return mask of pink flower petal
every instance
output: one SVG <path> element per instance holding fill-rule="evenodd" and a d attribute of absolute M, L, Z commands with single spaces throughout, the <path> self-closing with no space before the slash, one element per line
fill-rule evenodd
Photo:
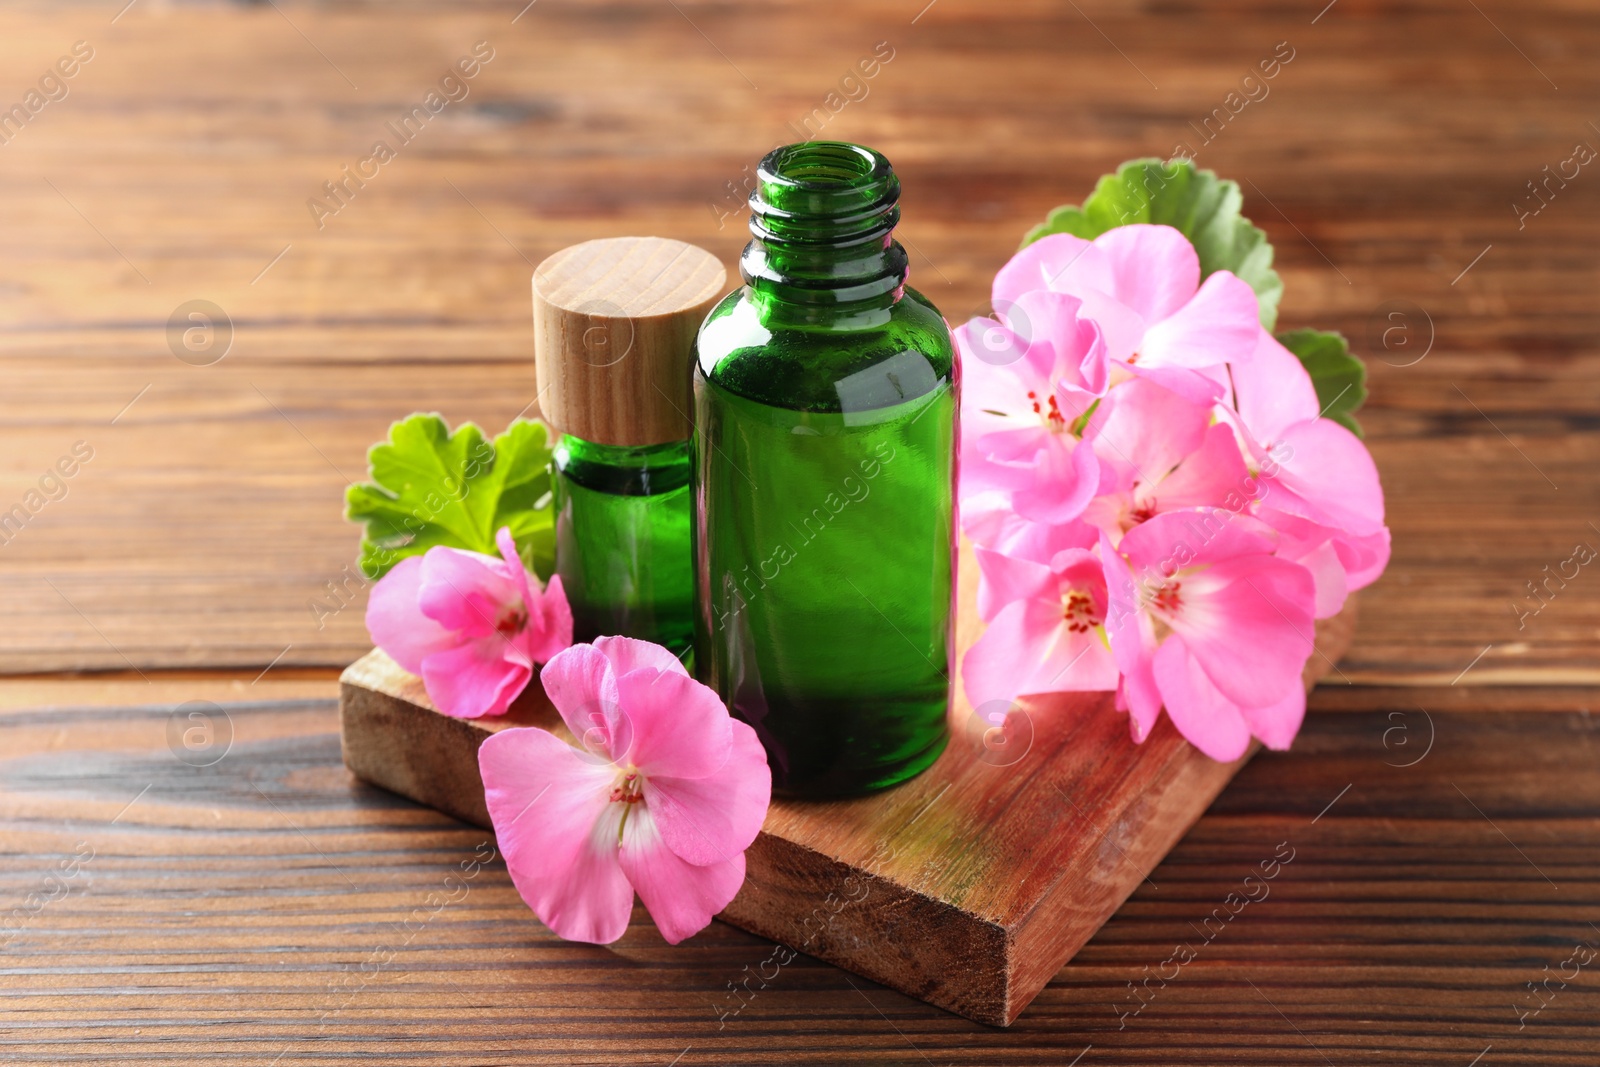
<path fill-rule="evenodd" d="M 559 575 L 553 575 L 543 592 L 533 592 L 533 599 L 528 605 L 528 620 L 518 639 L 532 662 L 546 662 L 573 643 L 573 615 Z"/>
<path fill-rule="evenodd" d="M 961 359 L 964 373 L 980 375 L 980 365 L 1000 369 L 1013 367 L 1026 358 L 1029 348 L 1029 340 L 1015 332 L 1011 326 L 997 318 L 975 317 L 952 331 Z"/>
<path fill-rule="evenodd" d="M 429 655 L 455 646 L 459 641 L 454 632 L 422 614 L 417 605 L 423 560 L 422 556 L 412 556 L 401 561 L 375 585 L 370 594 L 366 614 L 366 625 L 374 643 L 404 669 L 413 674 L 421 674 L 423 660 Z"/>
<path fill-rule="evenodd" d="M 1211 406 L 1195 403 L 1151 381 L 1135 378 L 1114 388 L 1091 419 L 1087 433 L 1100 460 L 1135 482 L 1155 482 L 1202 445 L 1211 419 Z"/>
<path fill-rule="evenodd" d="M 1013 490 L 1030 488 L 1037 480 L 1037 466 L 1041 452 L 1056 448 L 1051 441 L 1052 433 L 1037 423 L 985 434 L 964 434 L 961 462 L 961 480 L 966 492 L 975 493 L 994 488 Z"/>
<path fill-rule="evenodd" d="M 514 586 L 524 604 L 531 605 L 535 598 L 534 591 L 537 587 L 531 580 L 516 549 L 514 539 L 508 526 L 503 526 L 496 532 L 496 543 L 507 573 L 512 577 Z"/>
<path fill-rule="evenodd" d="M 977 545 L 998 548 L 1018 530 L 1036 526 L 1018 518 L 1010 505 L 1009 493 L 987 486 L 976 484 L 964 459 L 960 465 L 959 498 L 959 520 L 963 531 Z"/>
<path fill-rule="evenodd" d="M 1009 307 L 1028 293 L 1039 289 L 1078 294 L 1086 289 L 1108 291 L 1113 282 L 1105 254 L 1088 241 L 1068 234 L 1052 234 L 1032 243 L 1015 254 L 996 275 L 992 288 L 992 303 L 998 310 Z"/>
<path fill-rule="evenodd" d="M 625 758 L 632 745 L 633 729 L 630 719 L 619 700 L 618 679 L 610 659 L 595 645 L 577 644 L 557 653 L 541 668 L 540 679 L 546 693 L 583 749 L 601 762 L 617 762 Z"/>
<path fill-rule="evenodd" d="M 1205 431 L 1201 445 L 1169 474 L 1148 490 L 1150 502 L 1161 511 L 1185 508 L 1227 506 L 1232 510 L 1241 510 L 1251 491 L 1257 489 L 1256 480 L 1250 477 L 1237 441 L 1232 430 L 1224 424 L 1214 424 Z M 1236 501 L 1230 505 L 1230 496 Z"/>
<path fill-rule="evenodd" d="M 1200 284 L 1200 266 L 1198 256 L 1191 242 L 1177 229 L 1166 225 L 1132 224 L 1113 228 L 1095 239 L 1094 245 L 1103 253 L 1112 278 L 1111 294 L 1150 322 L 1156 322 L 1174 314 L 1194 296 Z"/>
<path fill-rule="evenodd" d="M 1193 509 L 1163 512 L 1127 532 L 1117 548 L 1128 558 L 1135 573 L 1146 581 L 1157 582 L 1177 569 L 1230 559 L 1241 556 L 1270 554 L 1275 546 L 1270 527 L 1243 514 L 1237 515 L 1222 509 Z"/>
<path fill-rule="evenodd" d="M 1099 486 L 1099 463 L 1093 450 L 1074 439 L 1070 441 L 1057 439 L 1038 453 L 1031 474 L 1031 484 L 1013 496 L 1013 505 L 1018 515 L 1033 521 L 1047 523 L 1066 523 L 1078 517 Z M 1059 438 L 1070 438 L 1070 434 L 1062 434 Z"/>
<path fill-rule="evenodd" d="M 1257 516 L 1280 533 L 1279 556 L 1299 561 L 1322 544 L 1332 543 L 1344 573 L 1343 584 L 1349 592 L 1364 588 L 1381 575 L 1390 557 L 1390 533 L 1386 527 L 1373 534 L 1358 537 L 1336 527 L 1318 524 L 1297 515 L 1264 506 L 1257 509 Z M 1261 498 L 1268 503 L 1274 499 L 1270 491 Z M 1319 613 L 1322 601 L 1319 592 Z M 1270 490 L 1270 482 L 1264 485 Z"/>
<path fill-rule="evenodd" d="M 1105 391 L 1109 365 L 1107 349 L 1099 327 L 1091 320 L 1080 317 L 1081 301 L 1073 295 L 1042 290 L 1022 295 L 1008 312 L 1008 319 L 1014 330 L 1025 330 L 1029 345 L 1027 353 L 1035 391 L 1045 398 L 1056 383 L 1062 382 L 1092 394 Z"/>
<path fill-rule="evenodd" d="M 1304 686 L 1297 681 L 1281 700 L 1258 708 L 1240 707 L 1240 712 L 1248 723 L 1252 734 L 1261 740 L 1270 748 L 1281 751 L 1289 749 L 1303 721 L 1307 696 Z"/>
<path fill-rule="evenodd" d="M 1291 684 L 1296 684 L 1312 651 L 1314 584 L 1310 573 L 1298 564 L 1268 556 L 1243 556 L 1179 574 L 1181 607 L 1163 616 L 1219 690 L 1239 706 L 1261 706 L 1279 699 Z"/>
<path fill-rule="evenodd" d="M 1193 403 L 1210 406 L 1223 400 L 1229 394 L 1225 377 L 1226 365 L 1198 369 L 1176 366 L 1155 366 L 1141 363 L 1135 367 L 1118 364 L 1138 378 L 1157 384 Z"/>
<path fill-rule="evenodd" d="M 1386 527 L 1376 533 L 1363 537 L 1349 537 L 1335 538 L 1334 545 L 1346 572 L 1346 579 L 1350 592 L 1362 589 L 1374 582 L 1383 572 L 1390 558 L 1391 546 L 1390 530 Z"/>
<path fill-rule="evenodd" d="M 1352 432 L 1326 418 L 1289 426 L 1280 436 L 1278 447 L 1287 446 L 1288 456 L 1282 460 L 1277 479 L 1291 493 L 1276 506 L 1326 525 L 1336 526 L 1357 537 L 1375 534 L 1384 524 L 1384 501 L 1376 467 L 1367 449 Z"/>
<path fill-rule="evenodd" d="M 1232 375 L 1238 413 L 1245 426 L 1258 441 L 1273 443 L 1288 426 L 1319 418 L 1320 406 L 1313 382 L 1301 361 L 1264 329 L 1259 332 L 1252 359 L 1232 368 Z"/>
<path fill-rule="evenodd" d="M 1156 723 L 1162 706 L 1162 699 L 1154 676 L 1152 662 L 1157 643 L 1152 620 L 1139 604 L 1137 590 L 1129 565 L 1102 532 L 1100 543 L 1100 552 L 1106 576 L 1108 601 L 1105 627 L 1116 664 L 1123 675 L 1119 691 L 1119 701 L 1129 713 L 1131 735 L 1136 742 L 1142 742 Z"/>
<path fill-rule="evenodd" d="M 1258 301 L 1251 287 L 1228 271 L 1218 271 L 1207 277 L 1193 298 L 1182 309 L 1149 327 L 1140 346 L 1140 362 L 1147 365 L 1198 368 L 1224 363 L 1237 364 L 1248 361 L 1254 352 L 1260 333 Z"/>
<path fill-rule="evenodd" d="M 733 743 L 730 715 L 714 691 L 678 670 L 663 670 L 648 665 L 618 677 L 618 703 L 625 709 L 633 732 L 632 744 L 625 754 L 612 751 L 620 759 L 632 764 L 648 779 L 661 775 L 699 780 L 715 773 L 726 764 Z"/>
<path fill-rule="evenodd" d="M 479 552 L 468 552 L 436 545 L 422 557 L 422 581 L 418 591 L 418 605 L 423 614 L 465 638 L 480 637 L 493 633 L 502 617 L 522 599 L 522 591 L 502 561 Z"/>
<path fill-rule="evenodd" d="M 726 763 L 713 775 L 695 780 L 660 775 L 647 777 L 643 793 L 664 842 L 683 861 L 701 866 L 725 862 L 748 849 L 759 833 L 770 802 L 771 776 L 764 750 L 754 730 L 742 721 L 732 720 L 732 741 Z"/>
<path fill-rule="evenodd" d="M 714 916 L 732 901 L 745 880 L 745 858 L 742 852 L 725 861 L 701 867 L 686 862 L 667 847 L 648 808 L 640 804 L 623 829 L 623 843 L 619 857 L 621 866 L 667 943 L 677 944 L 705 928 Z"/>
<path fill-rule="evenodd" d="M 456 718 L 473 718 L 504 714 L 532 677 L 532 666 L 517 647 L 498 633 L 428 655 L 423 661 L 421 673 L 428 696 L 440 712 Z"/>
<path fill-rule="evenodd" d="M 509 527 L 501 527 L 496 538 L 503 560 L 519 591 L 527 617 L 524 628 L 517 634 L 516 640 L 531 661 L 537 663 L 546 662 L 558 652 L 572 644 L 573 634 L 572 613 L 559 577 L 553 575 L 548 586 L 541 589 L 536 579 L 527 572 L 518 554 Z"/>
<path fill-rule="evenodd" d="M 1091 549 L 1097 544 L 1098 535 L 1094 529 L 1081 522 L 1058 524 L 1035 523 L 1017 519 L 1005 529 L 995 549 L 1020 558 L 1038 561 L 1053 561 L 1059 553 L 1072 548 Z"/>
<path fill-rule="evenodd" d="M 606 657 L 618 678 L 636 671 L 647 668 L 688 677 L 688 671 L 677 657 L 659 644 L 623 636 L 604 636 L 596 639 L 592 645 Z"/>
<path fill-rule="evenodd" d="M 1237 706 L 1212 684 L 1206 673 L 1189 653 L 1182 639 L 1172 637 L 1165 641 L 1154 656 L 1154 672 L 1164 700 L 1167 713 L 1181 734 L 1207 756 L 1222 762 L 1231 762 L 1244 754 L 1249 744 L 1250 732 L 1245 719 Z"/>
<path fill-rule="evenodd" d="M 418 601 L 421 611 L 444 627 L 458 632 L 463 639 L 485 636 L 494 632 L 503 616 L 522 600 L 521 589 L 503 561 L 478 553 L 436 545 L 424 555 Z"/>
<path fill-rule="evenodd" d="M 619 861 L 619 824 L 626 805 L 608 800 L 617 771 L 592 761 L 544 730 L 514 727 L 491 735 L 479 748 L 479 762 L 487 803 L 496 836 L 516 889 L 544 924 L 564 939 L 601 944 L 613 942 L 626 931 L 632 908 L 633 889 Z"/>
<path fill-rule="evenodd" d="M 1048 564 L 1021 557 L 1018 553 L 1003 553 L 978 547 L 975 553 L 980 572 L 978 607 L 980 618 L 989 622 L 1001 608 L 1014 601 L 1049 598 L 1055 594 L 1057 585 L 1056 575 Z"/>
<path fill-rule="evenodd" d="M 986 704 L 998 702 L 1010 703 L 1025 691 L 1025 684 L 1033 674 L 1035 665 L 1045 660 L 1065 629 L 1059 604 L 1040 600 L 1022 600 L 1004 604 L 980 637 L 963 655 L 961 670 L 964 690 L 973 708 L 982 710 Z"/>
<path fill-rule="evenodd" d="M 1020 696 L 1052 692 L 1113 690 L 1117 684 L 1117 665 L 1110 651 L 1094 632 L 1072 633 L 1064 622 L 1061 602 L 1035 599 L 1009 603 L 1003 607 L 978 641 L 967 650 L 962 662 L 963 686 L 969 701 L 977 710 L 992 702 L 1012 702 Z"/>
<path fill-rule="evenodd" d="M 1342 610 L 1348 595 L 1348 583 L 1346 573 L 1333 542 L 1329 539 L 1308 552 L 1298 555 L 1285 557 L 1306 567 L 1313 577 L 1315 591 L 1314 616 L 1318 619 L 1330 618 Z"/>
<path fill-rule="evenodd" d="M 1093 288 L 1085 288 L 1076 292 L 1082 301 L 1081 316 L 1096 324 L 1103 338 L 1108 360 L 1125 361 L 1138 352 L 1149 325 L 1146 319 L 1134 310 L 1107 293 Z"/>

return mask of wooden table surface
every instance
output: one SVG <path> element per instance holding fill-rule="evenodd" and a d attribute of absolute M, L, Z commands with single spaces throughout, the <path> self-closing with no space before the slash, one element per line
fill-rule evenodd
<path fill-rule="evenodd" d="M 0 14 L 0 106 L 46 83 L 52 99 L 0 147 L 0 513 L 78 449 L 75 470 L 0 552 L 0 1062 L 285 1063 L 1443 1064 L 1595 1064 L 1599 1053 L 1600 932 L 1600 784 L 1592 706 L 1600 673 L 1600 580 L 1586 567 L 1537 607 L 1527 588 L 1600 536 L 1599 176 L 1548 179 L 1580 144 L 1600 148 L 1600 14 L 1572 0 L 1115 3 L 1110 0 L 773 2 L 215 3 L 100 0 L 8 5 Z M 901 171 L 913 281 L 955 320 L 984 309 L 988 281 L 1027 227 L 1125 158 L 1198 147 L 1198 162 L 1242 183 L 1248 215 L 1271 235 L 1286 286 L 1281 323 L 1343 330 L 1368 363 L 1372 397 L 1361 418 L 1388 491 L 1394 562 L 1364 599 L 1361 630 L 1291 754 L 1262 756 L 1010 1031 L 989 1031 L 801 956 L 731 1016 L 728 987 L 767 957 L 768 945 L 722 924 L 672 950 L 640 922 L 612 949 L 558 943 L 525 911 L 481 833 L 351 781 L 340 764 L 333 702 L 337 670 L 368 647 L 341 493 L 390 421 L 418 408 L 497 429 L 533 404 L 528 281 L 534 262 L 582 238 L 649 232 L 699 243 L 732 264 L 746 237 L 732 186 L 874 51 L 890 58 L 820 132 L 880 147 Z M 494 54 L 453 101 L 321 227 L 307 206 L 481 40 Z M 1200 928 L 1249 870 L 1283 850 L 1294 860 L 1211 941 Z M 1274 52 L 1294 58 L 1207 143 L 1194 128 Z M 199 300 L 227 316 L 206 347 L 177 359 L 169 329 Z M 189 767 L 168 739 L 197 710 L 215 724 L 218 761 Z M 46 77 L 76 44 L 91 56 L 59 83 Z"/>

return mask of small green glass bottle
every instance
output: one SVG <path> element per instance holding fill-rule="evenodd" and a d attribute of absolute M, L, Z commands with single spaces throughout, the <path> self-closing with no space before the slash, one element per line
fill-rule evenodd
<path fill-rule="evenodd" d="M 899 182 L 886 158 L 868 148 L 836 142 L 808 142 L 774 150 L 760 164 L 741 272 L 746 284 L 715 307 L 698 333 L 695 365 L 695 463 L 696 655 L 700 674 L 757 733 L 767 748 L 777 791 L 800 797 L 848 796 L 898 784 L 928 767 L 945 747 L 953 639 L 954 506 L 957 382 L 952 340 L 946 322 L 927 299 L 905 285 L 909 261 L 891 233 L 899 218 Z"/>
<path fill-rule="evenodd" d="M 690 541 L 690 450 L 688 441 L 637 447 L 603 445 L 564 433 L 553 452 L 557 572 L 573 610 L 575 639 L 582 641 L 618 634 L 652 640 L 684 658 L 693 646 L 693 586 Z"/>
<path fill-rule="evenodd" d="M 691 542 L 690 366 L 695 329 L 724 287 L 727 272 L 711 254 L 680 241 L 630 237 L 592 241 L 562 250 L 539 264 L 533 279 L 536 369 L 542 414 L 561 434 L 552 454 L 557 572 L 573 612 L 575 638 L 582 642 L 610 634 L 651 640 L 687 659 L 693 647 L 693 568 Z"/>

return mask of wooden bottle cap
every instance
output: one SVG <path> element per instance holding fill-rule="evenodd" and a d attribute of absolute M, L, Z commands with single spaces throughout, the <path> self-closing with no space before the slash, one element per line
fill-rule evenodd
<path fill-rule="evenodd" d="M 692 434 L 691 358 L 695 336 L 707 312 L 723 292 L 727 272 L 708 251 L 680 241 L 653 237 L 623 237 L 587 241 L 552 254 L 535 269 L 532 282 L 536 369 L 541 413 L 555 429 L 601 445 L 638 446 L 685 440 Z"/>

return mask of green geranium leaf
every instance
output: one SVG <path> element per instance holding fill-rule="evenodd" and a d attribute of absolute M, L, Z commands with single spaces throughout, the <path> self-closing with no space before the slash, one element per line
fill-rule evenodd
<path fill-rule="evenodd" d="M 491 442 L 470 421 L 452 432 L 439 414 L 417 413 L 391 426 L 388 439 L 370 448 L 368 456 L 371 482 L 350 486 L 346 493 L 347 519 L 365 523 L 360 562 L 363 574 L 373 579 L 386 573 L 398 562 L 440 544 L 498 556 L 495 535 L 501 526 L 509 526 L 525 564 L 546 579 L 554 568 L 554 536 L 549 465 L 551 450 L 544 424 L 520 418 Z"/>
<path fill-rule="evenodd" d="M 1139 159 L 1122 164 L 1114 175 L 1104 175 L 1081 207 L 1066 204 L 1051 211 L 1046 221 L 1030 230 L 1022 242 L 1023 247 L 1049 234 L 1067 233 L 1090 240 L 1118 226 L 1139 223 L 1170 225 L 1184 234 L 1197 250 L 1203 278 L 1218 270 L 1229 270 L 1250 285 L 1258 297 L 1260 320 L 1265 329 L 1274 329 L 1283 285 L 1272 265 L 1274 253 L 1265 233 L 1241 215 L 1242 195 L 1236 182 L 1219 179 L 1213 171 L 1197 169 L 1189 160 Z"/>
<path fill-rule="evenodd" d="M 1300 329 L 1277 334 L 1276 339 L 1298 357 L 1309 373 L 1316 389 L 1323 416 L 1336 421 L 1361 437 L 1361 430 L 1353 415 L 1367 396 L 1365 368 L 1361 361 L 1350 353 L 1347 342 L 1341 334 L 1311 329 Z"/>

